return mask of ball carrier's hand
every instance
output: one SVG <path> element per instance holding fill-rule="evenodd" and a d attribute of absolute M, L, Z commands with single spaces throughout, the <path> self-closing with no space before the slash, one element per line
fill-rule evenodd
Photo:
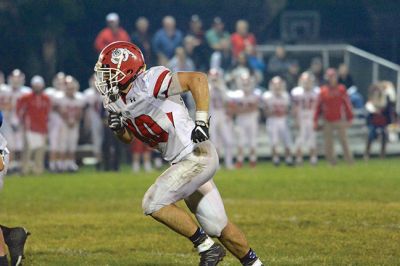
<path fill-rule="evenodd" d="M 192 141 L 195 143 L 199 143 L 205 141 L 209 139 L 209 123 L 208 112 L 204 111 L 196 111 L 195 127 L 192 132 L 191 137 Z"/>
<path fill-rule="evenodd" d="M 121 133 L 125 128 L 124 124 L 123 123 L 122 116 L 119 114 L 114 112 L 110 112 L 108 118 L 108 124 L 109 128 L 115 132 L 116 133 L 120 132 Z"/>

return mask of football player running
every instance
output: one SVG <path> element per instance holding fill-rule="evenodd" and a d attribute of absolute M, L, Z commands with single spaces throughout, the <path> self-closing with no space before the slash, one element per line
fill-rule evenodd
<path fill-rule="evenodd" d="M 200 255 L 200 266 L 218 265 L 225 255 L 225 249 L 219 244 L 214 242 L 210 237 L 218 237 L 222 244 L 244 265 L 258 266 L 263 264 L 250 247 L 243 233 L 233 224 L 227 218 L 222 200 L 213 179 L 219 163 L 217 153 L 213 145 L 209 140 L 209 117 L 208 113 L 209 103 L 209 92 L 206 74 L 195 72 L 182 72 L 174 73 L 162 66 L 153 67 L 146 71 L 146 66 L 141 51 L 134 44 L 127 42 L 114 42 L 103 49 L 95 66 L 97 89 L 103 94 L 105 107 L 110 113 L 108 122 L 117 137 L 124 143 L 130 143 L 135 137 L 152 147 L 160 151 L 163 158 L 171 163 L 170 167 L 156 179 L 155 183 L 149 188 L 143 199 L 142 206 L 145 214 L 164 224 L 177 233 L 187 237 L 197 249 Z M 196 104 L 196 121 L 191 120 L 180 94 L 190 90 Z M 183 199 L 195 215 L 201 227 L 197 225 L 188 213 L 175 204 Z"/>
<path fill-rule="evenodd" d="M 315 86 L 315 78 L 313 74 L 308 72 L 303 72 L 299 78 L 298 86 L 293 89 L 291 93 L 293 102 L 293 111 L 296 125 L 299 129 L 295 144 L 296 150 L 296 164 L 300 166 L 303 162 L 303 147 L 308 147 L 310 154 L 310 163 L 314 165 L 317 163 L 316 138 L 316 134 L 313 123 L 313 118 L 315 111 L 318 98 L 318 94 L 319 88 Z"/>
<path fill-rule="evenodd" d="M 21 262 L 23 257 L 23 253 L 26 240 L 29 234 L 25 229 L 21 227 L 17 227 L 11 228 L 1 225 L 0 226 L 0 266 L 7 266 L 9 265 L 7 257 L 7 253 L 5 247 L 7 244 L 11 259 L 11 266 L 17 266 L 22 265 Z M 10 153 L 6 146 L 7 142 L 1 133 L 0 136 L 0 191 L 3 186 L 3 179 L 7 172 L 9 160 Z M 0 128 L 3 121 L 3 117 L 0 111 Z"/>

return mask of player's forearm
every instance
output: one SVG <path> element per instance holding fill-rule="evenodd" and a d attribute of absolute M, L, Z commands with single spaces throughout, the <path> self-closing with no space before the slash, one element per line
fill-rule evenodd
<path fill-rule="evenodd" d="M 114 131 L 115 136 L 122 142 L 128 144 L 130 144 L 133 140 L 133 135 L 128 129 L 124 128 L 119 131 Z"/>
<path fill-rule="evenodd" d="M 209 90 L 207 78 L 205 74 L 201 73 L 196 73 L 195 78 L 194 76 L 192 82 L 189 86 L 189 89 L 192 95 L 196 105 L 196 110 L 199 111 L 204 111 L 208 112 L 209 108 Z"/>
<path fill-rule="evenodd" d="M 3 157 L 4 156 L 0 155 L 0 171 L 3 171 L 4 169 L 4 164 Z M 4 152 L 3 150 L 2 152 Z"/>

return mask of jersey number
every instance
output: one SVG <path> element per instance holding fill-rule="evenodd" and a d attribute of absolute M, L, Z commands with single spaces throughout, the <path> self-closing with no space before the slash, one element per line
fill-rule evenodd
<path fill-rule="evenodd" d="M 131 130 L 135 136 L 143 142 L 146 143 L 152 147 L 156 146 L 160 143 L 168 141 L 168 133 L 157 124 L 150 116 L 144 114 L 139 116 L 134 119 L 135 127 L 129 119 L 128 121 L 128 125 Z"/>

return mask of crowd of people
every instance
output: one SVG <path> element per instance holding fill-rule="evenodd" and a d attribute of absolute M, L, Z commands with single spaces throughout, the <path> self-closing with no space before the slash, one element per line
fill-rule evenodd
<path fill-rule="evenodd" d="M 98 35 L 93 45 L 98 53 L 108 44 L 115 41 L 131 41 L 141 49 L 148 65 L 163 65 L 174 71 L 204 71 L 209 75 L 211 122 L 210 135 L 224 159 L 226 169 L 241 168 L 247 155 L 250 166 L 256 166 L 259 146 L 257 140 L 264 137 L 269 139 L 273 164 L 279 165 L 282 157 L 287 165 L 303 165 L 303 154 L 307 151 L 311 163 L 316 164 L 318 160 L 316 133 L 320 128 L 323 133 L 326 159 L 332 164 L 336 163 L 333 141 L 336 133 L 343 149 L 344 159 L 351 164 L 353 159 L 346 132 L 354 116 L 353 109 L 364 110 L 369 131 L 365 153 L 368 159 L 372 141 L 381 136 L 381 155 L 385 156 L 387 137 L 387 126 L 395 120 L 394 103 L 396 98 L 393 84 L 389 82 L 380 82 L 371 86 L 366 104 L 356 88 L 347 65 L 341 64 L 338 69 L 330 68 L 324 71 L 321 59 L 317 57 L 312 59 L 308 68 L 302 70 L 296 59 L 288 57 L 283 45 L 277 45 L 275 53 L 266 61 L 256 50 L 256 37 L 249 30 L 249 24 L 244 20 L 237 21 L 235 33 L 225 31 L 223 20 L 215 17 L 209 30 L 203 32 L 203 24 L 200 16 L 192 15 L 189 25 L 189 31 L 185 34 L 176 27 L 175 19 L 169 15 L 163 18 L 162 27 L 151 37 L 149 21 L 143 17 L 137 18 L 134 32 L 130 35 L 119 24 L 119 14 L 111 13 L 106 16 L 107 26 Z M 163 166 L 160 157 L 138 140 L 133 141 L 127 157 L 124 149 L 113 136 L 103 119 L 108 116 L 102 105 L 102 98 L 94 86 L 94 78 L 90 76 L 88 89 L 83 90 L 75 78 L 62 72 L 57 73 L 47 88 L 42 76 L 34 76 L 30 81 L 30 87 L 25 86 L 25 74 L 17 68 L 6 77 L 0 74 L 0 107 L 5 121 L 1 130 L 8 142 L 11 153 L 9 171 L 25 174 L 41 174 L 46 167 L 52 172 L 78 171 L 76 154 L 78 143 L 90 142 L 98 170 L 118 170 L 122 158 L 131 157 L 133 171 L 139 171 L 142 164 L 146 171 Z M 194 110 L 193 100 L 184 94 L 183 98 L 190 112 Z M 268 136 L 259 136 L 259 126 L 265 122 Z M 293 121 L 296 129 L 294 135 L 289 125 L 288 120 Z"/>

